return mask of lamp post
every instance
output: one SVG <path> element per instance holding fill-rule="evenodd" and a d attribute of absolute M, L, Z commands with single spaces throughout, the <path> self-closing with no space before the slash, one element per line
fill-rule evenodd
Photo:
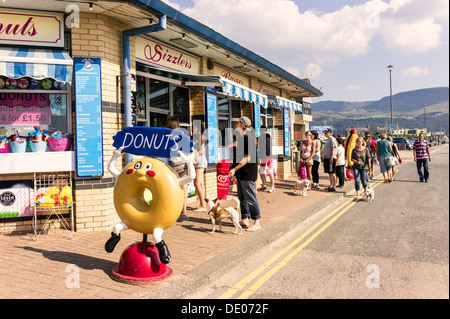
<path fill-rule="evenodd" d="M 426 104 L 424 104 L 424 130 L 426 127 Z"/>
<path fill-rule="evenodd" d="M 389 71 L 390 83 L 390 103 L 391 119 L 391 123 L 389 124 L 393 124 L 393 110 L 392 93 L 392 71 L 393 67 L 392 65 L 388 65 L 387 67 Z"/>

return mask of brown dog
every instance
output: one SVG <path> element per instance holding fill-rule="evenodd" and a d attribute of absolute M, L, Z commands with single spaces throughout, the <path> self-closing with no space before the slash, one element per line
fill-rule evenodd
<path fill-rule="evenodd" d="M 230 197 L 235 200 L 237 204 L 237 208 L 231 207 L 220 207 L 221 203 L 218 199 L 214 200 L 215 201 L 206 199 L 207 205 L 207 211 L 212 223 L 213 228 L 210 234 L 214 234 L 215 230 L 215 222 L 217 221 L 219 225 L 219 231 L 222 231 L 222 226 L 221 221 L 225 219 L 230 219 L 236 228 L 234 234 L 242 235 L 242 227 L 239 223 L 239 215 L 238 211 L 240 204 L 239 199 L 234 197 Z"/>

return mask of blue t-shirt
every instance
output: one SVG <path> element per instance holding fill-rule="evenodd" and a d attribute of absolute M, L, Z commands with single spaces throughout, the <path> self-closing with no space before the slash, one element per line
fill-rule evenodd
<path fill-rule="evenodd" d="M 386 157 L 390 156 L 389 143 L 387 140 L 381 140 L 377 142 L 378 150 L 378 156 Z"/>

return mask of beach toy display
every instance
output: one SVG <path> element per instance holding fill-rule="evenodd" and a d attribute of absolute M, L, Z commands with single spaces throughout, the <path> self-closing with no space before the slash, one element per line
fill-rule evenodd
<path fill-rule="evenodd" d="M 9 147 L 8 138 L 5 134 L 5 136 L 0 136 L 0 153 L 8 153 L 8 145 Z"/>
<path fill-rule="evenodd" d="M 49 146 L 52 151 L 60 152 L 61 151 L 68 151 L 70 148 L 72 141 L 72 137 L 70 133 L 63 134 L 59 131 L 55 131 L 51 135 L 47 140 Z"/>
<path fill-rule="evenodd" d="M 36 206 L 39 208 L 52 208 L 56 206 L 66 206 L 72 204 L 72 191 L 70 186 L 64 186 L 61 191 L 58 187 L 54 186 L 47 190 L 41 193 L 42 189 L 36 197 Z"/>
<path fill-rule="evenodd" d="M 14 134 L 10 135 L 7 139 L 10 145 L 11 151 L 14 153 L 22 153 L 26 152 L 27 142 L 27 138 L 22 136 L 20 136 L 18 131 L 17 130 Z"/>
<path fill-rule="evenodd" d="M 34 131 L 29 132 L 27 140 L 29 142 L 31 151 L 34 152 L 45 152 L 47 147 L 47 143 L 48 133 L 44 133 L 40 126 L 34 126 Z"/>

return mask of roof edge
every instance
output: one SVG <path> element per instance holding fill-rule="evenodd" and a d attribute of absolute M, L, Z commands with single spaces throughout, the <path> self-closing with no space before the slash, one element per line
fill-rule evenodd
<path fill-rule="evenodd" d="M 127 0 L 127 1 L 136 5 L 147 9 L 159 15 L 166 15 L 171 22 L 179 26 L 189 30 L 197 35 L 205 38 L 212 42 L 229 50 L 240 56 L 244 57 L 253 62 L 287 80 L 298 85 L 303 88 L 321 97 L 323 94 L 320 90 L 300 79 L 264 58 L 247 49 L 210 28 L 159 0 Z"/>

